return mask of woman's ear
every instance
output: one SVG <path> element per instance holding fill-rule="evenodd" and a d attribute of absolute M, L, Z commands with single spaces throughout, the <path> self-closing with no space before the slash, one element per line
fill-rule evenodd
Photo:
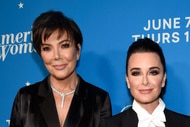
<path fill-rule="evenodd" d="M 130 89 L 130 85 L 129 80 L 127 75 L 126 73 L 125 77 L 128 89 Z"/>
<path fill-rule="evenodd" d="M 78 42 L 77 47 L 77 60 L 79 60 L 81 51 L 81 46 Z"/>
<path fill-rule="evenodd" d="M 166 81 L 166 79 L 167 77 L 165 72 L 162 83 L 162 87 L 165 87 Z"/>

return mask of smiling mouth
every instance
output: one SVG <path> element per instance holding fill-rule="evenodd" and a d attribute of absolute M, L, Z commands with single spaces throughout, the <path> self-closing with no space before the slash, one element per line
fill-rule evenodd
<path fill-rule="evenodd" d="M 61 65 L 54 65 L 53 67 L 57 70 L 61 70 L 65 68 L 67 66 L 63 64 Z"/>
<path fill-rule="evenodd" d="M 148 94 L 152 92 L 152 89 L 143 89 L 138 91 L 142 94 Z"/>

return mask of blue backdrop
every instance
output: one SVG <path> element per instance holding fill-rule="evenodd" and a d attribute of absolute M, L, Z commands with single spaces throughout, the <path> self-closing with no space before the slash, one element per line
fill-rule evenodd
<path fill-rule="evenodd" d="M 80 62 L 77 71 L 84 79 L 104 89 L 109 92 L 112 102 L 113 114 L 119 113 L 123 107 L 131 104 L 130 95 L 125 82 L 125 62 L 127 49 L 131 42 L 140 37 L 150 37 L 157 41 L 163 49 L 166 58 L 167 66 L 167 72 L 168 82 L 166 92 L 164 99 L 167 107 L 180 113 L 190 115 L 190 91 L 189 79 L 190 65 L 190 15 L 189 0 L 158 0 L 135 0 L 131 1 L 127 0 L 72 0 L 39 0 L 28 1 L 26 0 L 17 1 L 9 0 L 0 2 L 1 7 L 0 10 L 0 36 L 0 84 L 1 88 L 0 97 L 0 127 L 7 127 L 14 98 L 18 89 L 26 85 L 29 85 L 41 80 L 48 74 L 45 69 L 38 55 L 33 50 L 31 36 L 31 26 L 35 18 L 41 13 L 50 9 L 62 11 L 65 15 L 74 19 L 80 27 L 83 34 L 84 40 Z"/>

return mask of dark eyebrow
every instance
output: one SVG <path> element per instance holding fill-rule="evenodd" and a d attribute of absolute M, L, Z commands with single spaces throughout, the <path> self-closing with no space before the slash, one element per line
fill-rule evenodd
<path fill-rule="evenodd" d="M 63 40 L 58 43 L 60 44 L 66 42 L 70 42 L 71 44 L 72 41 L 68 39 L 64 40 Z M 41 46 L 47 45 L 51 45 L 52 44 L 42 43 Z"/>
<path fill-rule="evenodd" d="M 160 68 L 156 66 L 154 67 L 150 67 L 150 70 L 155 69 L 156 69 L 160 70 Z"/>
<path fill-rule="evenodd" d="M 131 68 L 130 71 L 136 70 L 140 70 L 140 68 L 136 67 L 135 68 Z"/>
<path fill-rule="evenodd" d="M 155 66 L 149 68 L 150 70 L 155 69 L 161 70 L 160 69 L 160 68 L 156 66 L 154 67 Z M 136 67 L 132 68 L 131 67 L 130 71 L 136 70 L 140 70 L 140 68 Z"/>
<path fill-rule="evenodd" d="M 72 41 L 68 39 L 64 40 L 63 40 L 58 43 L 61 43 L 67 42 L 71 43 Z"/>
<path fill-rule="evenodd" d="M 41 46 L 47 45 L 47 46 L 51 44 L 42 43 Z"/>

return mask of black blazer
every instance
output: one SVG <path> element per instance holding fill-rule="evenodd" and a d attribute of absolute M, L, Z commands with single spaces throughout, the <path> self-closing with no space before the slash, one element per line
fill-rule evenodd
<path fill-rule="evenodd" d="M 125 111 L 111 117 L 106 118 L 102 118 L 100 127 L 138 127 L 138 118 L 136 112 L 130 107 L 129 109 Z M 172 111 L 167 109 L 164 110 L 164 111 L 166 118 L 166 124 L 165 122 L 166 127 L 190 127 L 190 117 L 188 116 L 183 115 Z"/>
<path fill-rule="evenodd" d="M 59 121 L 55 104 L 55 101 L 49 83 L 47 76 L 43 81 L 36 83 L 32 85 L 21 88 L 18 92 L 15 98 L 12 110 L 10 122 L 10 127 L 60 127 Z M 107 92 L 93 85 L 86 82 L 79 76 L 79 83 L 74 94 L 67 117 L 65 121 L 64 127 L 98 127 L 100 122 L 100 118 L 111 116 L 111 107 L 110 98 Z"/>

